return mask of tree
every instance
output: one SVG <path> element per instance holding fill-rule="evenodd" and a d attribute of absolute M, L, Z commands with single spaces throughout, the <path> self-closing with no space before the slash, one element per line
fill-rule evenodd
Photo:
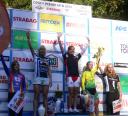
<path fill-rule="evenodd" d="M 93 13 L 93 17 L 102 18 L 112 19 L 121 20 L 128 20 L 128 0 L 53 0 L 56 2 L 70 3 L 75 4 L 84 5 L 88 5 L 92 6 Z M 32 0 L 4 0 L 7 6 L 9 6 L 13 8 L 22 9 L 27 9 L 31 10 L 32 6 Z M 54 1 L 52 0 L 46 0 L 49 1 Z"/>

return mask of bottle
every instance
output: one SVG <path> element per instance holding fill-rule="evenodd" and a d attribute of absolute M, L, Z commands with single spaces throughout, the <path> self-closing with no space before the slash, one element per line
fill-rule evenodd
<path fill-rule="evenodd" d="M 39 116 L 44 116 L 45 112 L 45 107 L 44 109 L 43 103 L 41 103 L 38 109 L 38 112 Z"/>
<path fill-rule="evenodd" d="M 61 101 L 60 110 L 60 112 L 64 112 L 64 101 Z"/>

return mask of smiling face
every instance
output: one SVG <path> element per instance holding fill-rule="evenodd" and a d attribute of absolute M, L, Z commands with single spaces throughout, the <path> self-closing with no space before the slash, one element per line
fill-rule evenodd
<path fill-rule="evenodd" d="M 75 47 L 73 46 L 69 46 L 68 49 L 68 53 L 74 55 L 75 49 Z"/>

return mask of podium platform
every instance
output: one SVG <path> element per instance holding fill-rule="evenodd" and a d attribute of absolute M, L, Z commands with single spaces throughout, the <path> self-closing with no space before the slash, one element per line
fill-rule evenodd
<path fill-rule="evenodd" d="M 55 113 L 55 116 L 88 116 L 88 114 L 86 113 Z"/>

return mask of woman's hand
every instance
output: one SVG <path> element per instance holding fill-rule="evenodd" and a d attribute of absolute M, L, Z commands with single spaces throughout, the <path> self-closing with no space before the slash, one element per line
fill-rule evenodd
<path fill-rule="evenodd" d="M 24 98 L 24 92 L 22 90 L 20 93 L 20 97 L 23 98 Z"/>

